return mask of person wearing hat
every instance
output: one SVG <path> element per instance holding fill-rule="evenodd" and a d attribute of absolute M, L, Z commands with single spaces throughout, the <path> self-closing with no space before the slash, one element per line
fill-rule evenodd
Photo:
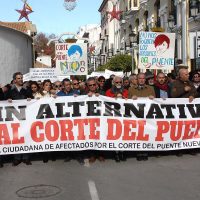
<path fill-rule="evenodd" d="M 154 86 L 154 75 L 150 72 L 148 71 L 145 73 L 146 77 L 146 84 L 152 86 Z"/>

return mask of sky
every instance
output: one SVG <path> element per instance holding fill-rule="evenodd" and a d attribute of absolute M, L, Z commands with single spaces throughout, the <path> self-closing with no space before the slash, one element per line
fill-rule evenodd
<path fill-rule="evenodd" d="M 54 34 L 58 35 L 65 32 L 72 32 L 76 33 L 79 29 L 79 27 L 88 24 L 100 24 L 100 14 L 98 10 L 103 0 L 77 0 L 77 5 L 75 9 L 71 11 L 66 11 L 63 5 L 65 0 L 27 0 L 27 2 L 31 7 L 34 12 L 28 15 L 31 22 L 36 25 L 38 33 L 41 32 L 48 34 Z M 23 8 L 23 4 L 22 0 L 1 0 L 0 13 L 0 21 L 7 22 L 17 22 L 19 18 L 20 14 L 14 10 L 16 9 L 20 10 Z M 26 21 L 24 18 L 20 21 L 22 22 Z"/>

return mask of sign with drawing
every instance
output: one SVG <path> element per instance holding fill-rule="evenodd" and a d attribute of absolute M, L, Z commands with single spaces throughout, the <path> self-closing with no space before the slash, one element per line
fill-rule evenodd
<path fill-rule="evenodd" d="M 87 53 L 87 44 L 85 43 L 77 44 L 79 43 L 58 43 L 55 45 L 56 59 L 56 70 L 58 75 L 87 75 L 88 68 Z"/>
<path fill-rule="evenodd" d="M 175 39 L 175 33 L 170 33 L 150 32 L 140 32 L 139 39 L 139 64 L 138 68 L 143 69 L 166 69 L 170 70 L 174 69 L 174 59 Z"/>

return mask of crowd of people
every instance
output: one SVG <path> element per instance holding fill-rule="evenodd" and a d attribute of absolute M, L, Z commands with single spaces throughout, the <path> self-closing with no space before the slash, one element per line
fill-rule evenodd
<path fill-rule="evenodd" d="M 156 98 L 161 98 L 165 99 L 170 98 L 188 98 L 189 102 L 196 98 L 200 97 L 200 71 L 195 71 L 189 72 L 186 66 L 181 66 L 177 75 L 170 73 L 166 75 L 162 72 L 158 72 L 157 74 L 153 74 L 149 71 L 145 73 L 132 74 L 128 77 L 124 77 L 124 78 L 112 75 L 106 80 L 104 76 L 94 77 L 89 77 L 86 81 L 80 80 L 76 77 L 72 77 L 71 80 L 66 78 L 61 81 L 57 81 L 53 83 L 49 80 L 39 81 L 37 82 L 33 81 L 23 82 L 23 74 L 19 72 L 14 73 L 11 83 L 0 87 L 0 100 L 6 100 L 11 103 L 14 100 L 27 99 L 28 102 L 32 99 L 40 99 L 46 97 L 71 96 L 86 95 L 90 96 L 95 95 L 102 95 L 114 98 L 132 99 L 135 100 L 140 97 L 146 97 L 151 99 Z M 84 163 L 84 158 L 88 158 L 91 163 L 98 159 L 104 162 L 106 152 L 100 151 L 85 151 L 83 152 L 62 152 L 66 162 L 72 160 L 70 159 L 75 158 L 82 164 Z M 13 166 L 16 166 L 22 162 L 26 163 L 27 165 L 31 165 L 31 154 L 13 154 Z M 126 153 L 121 151 L 117 151 L 112 154 L 116 162 L 125 161 L 126 159 Z M 55 160 L 58 152 L 50 152 L 48 153 L 41 153 L 43 162 L 48 162 L 49 159 Z M 138 161 L 144 160 L 148 160 L 148 152 L 136 152 L 135 154 Z M 0 167 L 3 167 L 3 160 L 4 156 L 0 156 Z"/>

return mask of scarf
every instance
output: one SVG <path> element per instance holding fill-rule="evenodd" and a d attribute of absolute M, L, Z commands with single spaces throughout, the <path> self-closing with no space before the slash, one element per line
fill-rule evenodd
<path fill-rule="evenodd" d="M 168 84 L 164 83 L 166 84 L 161 84 L 157 82 L 155 84 L 156 88 L 157 87 L 161 90 L 167 91 L 169 87 L 168 88 Z"/>

